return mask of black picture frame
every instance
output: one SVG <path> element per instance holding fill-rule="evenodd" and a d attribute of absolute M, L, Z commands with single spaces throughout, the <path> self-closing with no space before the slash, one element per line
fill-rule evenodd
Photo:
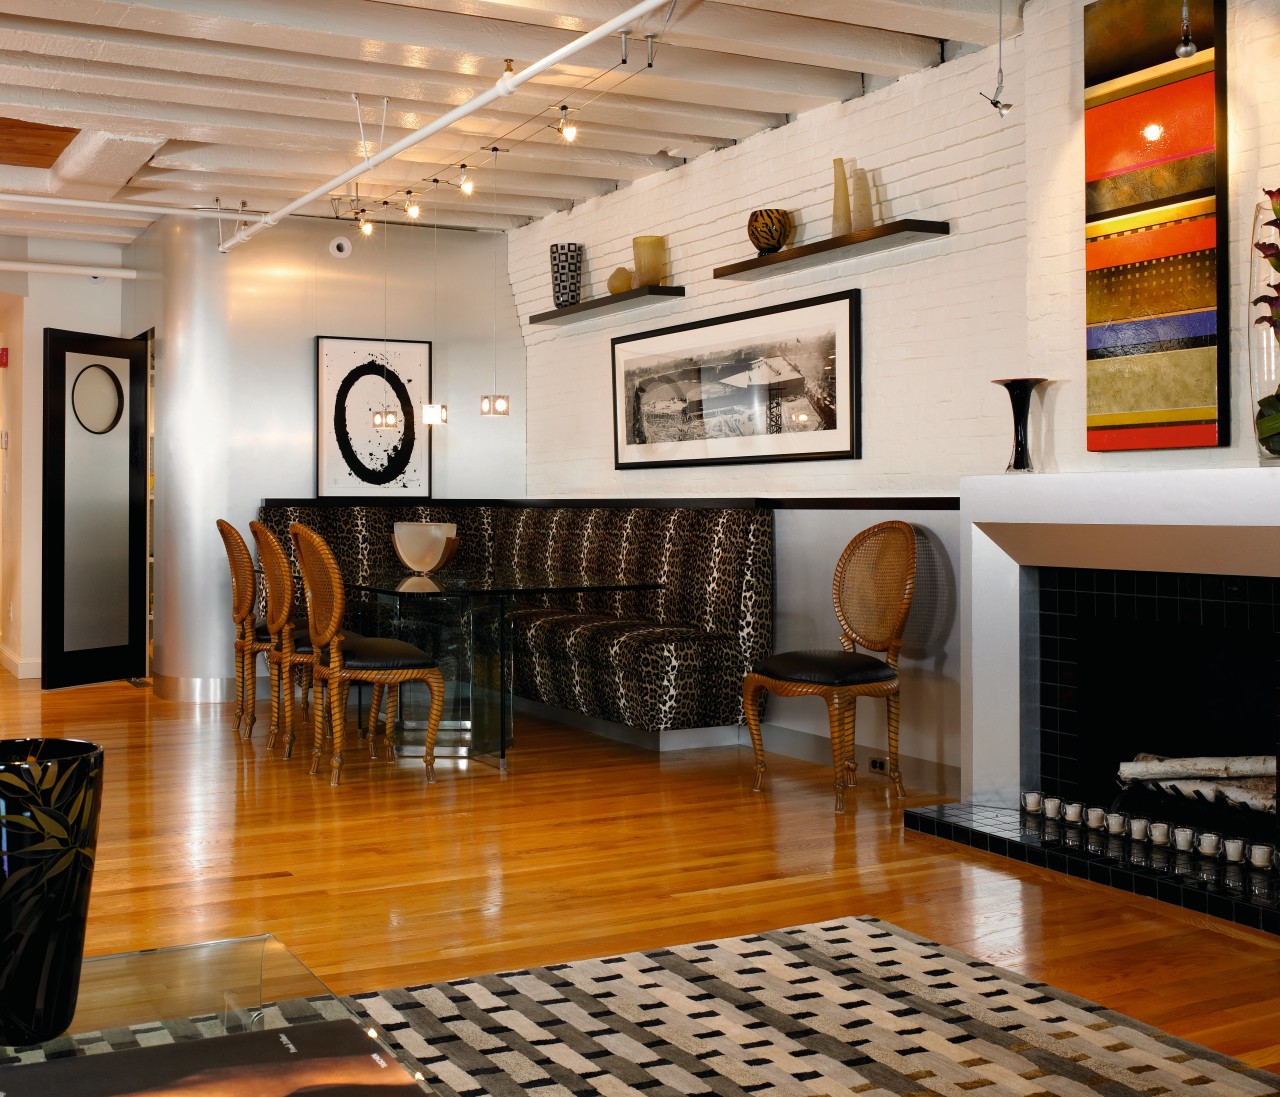
<path fill-rule="evenodd" d="M 431 431 L 420 420 L 420 406 L 431 402 L 432 343 L 425 340 L 395 340 L 334 336 L 316 336 L 316 497 L 336 496 L 345 498 L 396 497 L 430 498 L 431 494 Z M 392 410 L 400 417 L 396 429 L 375 430 L 371 420 L 379 400 L 384 411 Z"/>
<path fill-rule="evenodd" d="M 667 467 L 695 464 L 738 464 L 801 460 L 861 458 L 861 359 L 860 290 L 852 290 L 619 337 L 612 340 L 615 469 Z"/>

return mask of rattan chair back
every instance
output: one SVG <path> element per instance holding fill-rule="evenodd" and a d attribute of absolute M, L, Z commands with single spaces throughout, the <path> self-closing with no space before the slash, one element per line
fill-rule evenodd
<path fill-rule="evenodd" d="M 311 529 L 299 523 L 292 523 L 290 529 L 303 579 L 309 626 L 312 644 L 317 652 L 327 647 L 340 629 L 345 610 L 345 590 L 340 570 L 333 552 L 321 536 Z"/>
<path fill-rule="evenodd" d="M 845 634 L 845 647 L 855 644 L 869 651 L 889 652 L 889 662 L 895 665 L 914 591 L 916 563 L 916 543 L 913 527 L 902 521 L 889 521 L 867 528 L 851 541 L 840 557 L 834 574 L 833 599 L 836 613 Z"/>
<path fill-rule="evenodd" d="M 240 627 L 252 616 L 255 587 L 252 557 L 242 536 L 234 526 L 222 519 L 217 519 L 217 526 L 226 550 L 231 572 L 233 621 Z"/>
<path fill-rule="evenodd" d="M 289 561 L 279 541 L 272 531 L 256 521 L 250 521 L 250 530 L 256 544 L 266 592 L 266 616 L 265 623 L 271 635 L 278 635 L 289 625 L 293 612 L 295 596 L 293 574 Z"/>

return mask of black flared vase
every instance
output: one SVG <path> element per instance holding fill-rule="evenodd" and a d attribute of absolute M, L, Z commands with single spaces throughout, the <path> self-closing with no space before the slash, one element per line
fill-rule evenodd
<path fill-rule="evenodd" d="M 45 1042 L 65 1032 L 74 1016 L 79 987 L 102 790 L 103 748 L 78 740 L 18 739 L 0 741 L 0 1045 L 19 1046 Z"/>
<path fill-rule="evenodd" d="M 1013 378 L 997 380 L 993 382 L 1004 387 L 1010 398 L 1014 430 L 1013 450 L 1006 472 L 1032 472 L 1032 467 L 1028 439 L 1028 424 L 1031 396 L 1037 386 L 1045 382 L 1047 378 Z"/>

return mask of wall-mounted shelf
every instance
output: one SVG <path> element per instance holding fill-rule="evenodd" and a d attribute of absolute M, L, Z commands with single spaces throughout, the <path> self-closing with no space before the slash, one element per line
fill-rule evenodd
<path fill-rule="evenodd" d="M 765 256 L 714 268 L 713 278 L 749 280 L 891 249 L 949 234 L 949 222 L 914 219 L 904 219 L 789 249 Z"/>
<path fill-rule="evenodd" d="M 685 289 L 681 286 L 644 286 L 618 294 L 611 294 L 570 306 L 532 315 L 529 319 L 529 324 L 565 324 L 587 319 L 595 314 L 627 310 L 652 304 L 661 299 L 680 298 L 685 296 Z"/>

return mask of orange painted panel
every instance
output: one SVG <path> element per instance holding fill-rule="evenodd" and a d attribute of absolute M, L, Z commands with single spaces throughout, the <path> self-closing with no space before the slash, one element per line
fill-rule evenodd
<path fill-rule="evenodd" d="M 1085 114 L 1086 181 L 1092 181 L 1214 150 L 1216 144 L 1214 74 L 1207 73 L 1088 109 Z"/>
<path fill-rule="evenodd" d="M 1214 249 L 1216 242 L 1216 217 L 1207 217 L 1192 221 L 1185 221 L 1089 241 L 1086 246 L 1086 269 L 1090 271 L 1172 256 Z"/>
<path fill-rule="evenodd" d="M 1218 423 L 1197 423 L 1125 428 L 1100 428 L 1087 430 L 1087 450 L 1091 452 L 1171 448 L 1212 447 L 1218 444 Z"/>

